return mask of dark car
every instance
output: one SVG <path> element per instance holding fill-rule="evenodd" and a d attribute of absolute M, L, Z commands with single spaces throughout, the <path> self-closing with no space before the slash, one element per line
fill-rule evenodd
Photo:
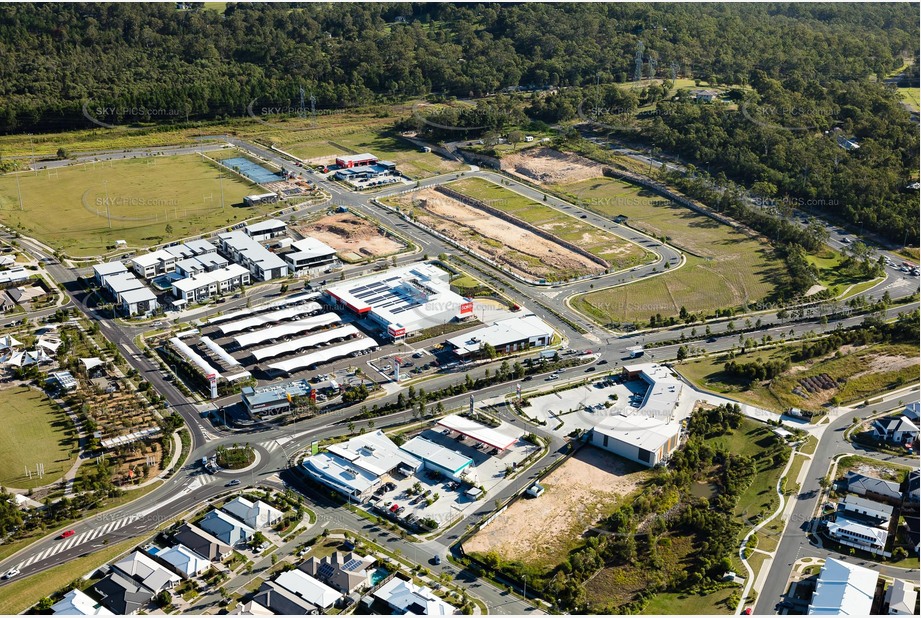
<path fill-rule="evenodd" d="M 522 380 L 525 381 L 525 382 L 533 380 L 533 376 L 529 375 Z"/>
<path fill-rule="evenodd" d="M 585 369 L 585 373 L 596 371 L 596 367 L 587 367 L 589 368 Z"/>
<path fill-rule="evenodd" d="M 707 343 L 712 343 L 717 341 L 717 338 L 715 337 L 711 337 L 706 340 Z"/>
<path fill-rule="evenodd" d="M 604 359 L 603 359 L 598 362 L 598 365 L 604 365 L 608 364 L 608 360 Z"/>

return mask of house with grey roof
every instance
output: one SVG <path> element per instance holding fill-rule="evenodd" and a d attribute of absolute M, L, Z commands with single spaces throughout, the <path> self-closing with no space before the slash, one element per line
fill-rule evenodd
<path fill-rule="evenodd" d="M 174 535 L 176 542 L 187 547 L 199 555 L 211 561 L 222 561 L 228 558 L 232 553 L 233 549 L 231 545 L 222 541 L 213 535 L 197 527 L 190 524 L 184 524 Z"/>
<path fill-rule="evenodd" d="M 902 502 L 902 492 L 898 483 L 869 476 L 852 471 L 849 471 L 838 486 L 845 491 L 869 499 L 896 506 Z"/>
<path fill-rule="evenodd" d="M 212 510 L 197 524 L 200 528 L 216 537 L 223 542 L 233 547 L 245 543 L 255 534 L 255 530 L 247 525 L 222 511 Z"/>
<path fill-rule="evenodd" d="M 350 593 L 365 586 L 370 587 L 371 568 L 377 561 L 371 556 L 360 556 L 352 552 L 345 553 L 337 551 L 333 554 L 319 559 L 311 557 L 299 565 L 298 569 L 316 578 L 343 593 Z"/>
<path fill-rule="evenodd" d="M 298 596 L 275 582 L 269 581 L 262 584 L 252 601 L 271 610 L 277 614 L 288 615 L 319 615 L 319 609 L 314 605 Z"/>
<path fill-rule="evenodd" d="M 113 570 L 92 586 L 93 591 L 101 598 L 101 604 L 116 615 L 131 615 L 136 613 L 148 604 L 154 596 L 155 592 L 117 570 Z"/>

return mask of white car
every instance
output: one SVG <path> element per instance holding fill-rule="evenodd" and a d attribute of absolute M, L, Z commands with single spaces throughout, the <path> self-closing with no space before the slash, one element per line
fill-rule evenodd
<path fill-rule="evenodd" d="M 20 574 L 20 570 L 19 569 L 15 567 L 11 569 L 4 575 L 4 579 L 10 579 Z"/>

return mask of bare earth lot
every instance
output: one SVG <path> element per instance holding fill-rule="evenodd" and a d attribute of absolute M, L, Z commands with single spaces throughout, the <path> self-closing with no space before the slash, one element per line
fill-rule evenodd
<path fill-rule="evenodd" d="M 585 447 L 542 482 L 546 490 L 538 499 L 519 499 L 503 513 L 464 544 L 464 551 L 482 553 L 495 552 L 506 561 L 520 560 L 524 562 L 546 566 L 554 565 L 565 559 L 567 553 L 580 539 L 581 535 L 597 521 L 615 508 L 618 500 L 636 490 L 646 477 L 646 472 L 634 472 L 631 466 L 614 455 L 593 447 Z"/>
<path fill-rule="evenodd" d="M 393 200 L 402 206 L 414 206 L 414 215 L 420 222 L 473 249 L 488 256 L 524 276 L 552 280 L 565 279 L 576 275 L 601 273 L 603 268 L 587 258 L 564 247 L 478 209 L 457 201 L 431 189 L 425 189 Z"/>
<path fill-rule="evenodd" d="M 297 231 L 303 235 L 313 237 L 336 249 L 342 259 L 348 262 L 357 262 L 365 259 L 387 256 L 405 250 L 404 244 L 394 238 L 385 236 L 374 223 L 350 213 L 336 213 L 298 227 Z"/>
<path fill-rule="evenodd" d="M 603 165 L 599 163 L 578 155 L 564 153 L 548 148 L 543 147 L 503 157 L 501 161 L 502 169 L 516 175 L 541 184 L 558 184 L 575 182 L 602 176 Z"/>

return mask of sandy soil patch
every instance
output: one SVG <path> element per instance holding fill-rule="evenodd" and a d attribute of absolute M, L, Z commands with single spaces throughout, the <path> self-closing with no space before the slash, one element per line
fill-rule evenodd
<path fill-rule="evenodd" d="M 873 358 L 867 371 L 862 372 L 856 375 L 863 375 L 871 373 L 877 373 L 893 371 L 898 371 L 919 364 L 919 359 L 905 356 L 881 355 Z"/>
<path fill-rule="evenodd" d="M 394 254 L 405 248 L 401 242 L 382 234 L 374 223 L 349 213 L 336 213 L 299 227 L 296 230 L 303 235 L 313 237 L 333 247 L 344 261 L 352 262 Z"/>
<path fill-rule="evenodd" d="M 526 277 L 556 280 L 584 274 L 596 274 L 603 271 L 602 267 L 586 257 L 483 211 L 448 197 L 431 189 L 424 189 L 398 199 L 402 204 L 414 206 L 414 215 L 419 221 L 462 244 L 490 257 Z"/>
<path fill-rule="evenodd" d="M 589 446 L 581 450 L 542 482 L 546 489 L 545 493 L 537 499 L 520 499 L 463 545 L 466 552 L 495 552 L 507 560 L 522 560 L 530 563 L 555 564 L 564 558 L 565 554 L 584 532 L 594 525 L 600 517 L 611 511 L 618 500 L 636 489 L 647 476 L 645 471 L 633 472 L 626 462 L 605 451 Z"/>
<path fill-rule="evenodd" d="M 574 182 L 602 176 L 603 165 L 599 163 L 578 155 L 564 153 L 548 148 L 529 149 L 520 153 L 504 156 L 501 160 L 501 168 L 511 173 L 542 184 L 561 184 Z"/>

